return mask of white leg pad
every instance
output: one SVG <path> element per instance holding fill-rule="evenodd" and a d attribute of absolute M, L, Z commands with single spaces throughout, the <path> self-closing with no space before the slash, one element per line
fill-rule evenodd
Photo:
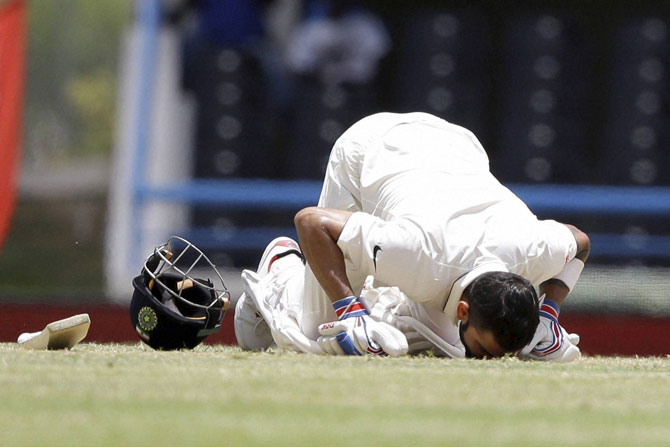
<path fill-rule="evenodd" d="M 303 293 L 303 285 L 304 265 L 298 259 L 298 262 L 280 269 L 275 269 L 262 277 L 256 273 L 249 270 L 243 270 L 242 275 L 246 297 L 251 299 L 268 325 L 274 340 L 278 347 L 304 352 L 318 354 L 324 354 L 315 340 L 308 338 L 302 331 L 298 322 L 298 316 L 301 312 L 301 308 Z"/>

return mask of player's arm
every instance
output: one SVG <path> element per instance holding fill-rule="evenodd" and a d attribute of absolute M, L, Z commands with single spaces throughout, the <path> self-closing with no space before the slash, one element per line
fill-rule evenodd
<path fill-rule="evenodd" d="M 325 353 L 339 355 L 386 354 L 396 356 L 407 353 L 408 345 L 406 338 L 401 331 L 387 323 L 373 320 L 358 296 L 355 296 L 351 285 L 347 277 L 343 253 L 337 244 L 339 238 L 346 223 L 353 213 L 346 211 L 316 207 L 309 207 L 298 212 L 294 219 L 302 251 L 313 273 L 333 303 L 333 307 L 338 317 L 337 321 L 326 323 L 319 325 L 318 330 L 321 335 L 317 341 Z"/>
<path fill-rule="evenodd" d="M 308 207 L 298 212 L 294 219 L 302 252 L 316 278 L 333 303 L 342 298 L 355 295 L 346 274 L 344 256 L 337 242 L 344 226 L 349 218 L 354 213 L 346 211 L 316 207 Z"/>
<path fill-rule="evenodd" d="M 590 252 L 590 240 L 587 234 L 572 225 L 564 224 L 572 233 L 577 243 L 577 249 L 575 258 L 567 263 L 563 271 L 556 276 L 544 282 L 540 286 L 540 295 L 545 295 L 545 298 L 551 300 L 560 307 L 576 283 L 583 268 L 584 264 L 587 260 Z"/>
<path fill-rule="evenodd" d="M 590 241 L 586 234 L 572 225 L 565 225 L 573 234 L 577 244 L 576 256 L 566 264 L 564 268 L 559 274 L 540 285 L 540 294 L 545 295 L 544 300 L 540 307 L 540 321 L 533 339 L 520 353 L 521 358 L 527 358 L 562 362 L 576 360 L 581 354 L 577 346 L 580 337 L 576 334 L 570 334 L 561 327 L 558 320 L 561 305 L 576 283 L 588 257 L 590 249 Z"/>

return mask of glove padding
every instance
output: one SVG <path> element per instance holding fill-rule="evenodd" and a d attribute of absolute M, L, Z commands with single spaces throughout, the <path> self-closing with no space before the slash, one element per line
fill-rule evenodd
<path fill-rule="evenodd" d="M 581 339 L 578 334 L 570 334 L 558 323 L 559 308 L 557 304 L 550 300 L 545 299 L 540 306 L 540 322 L 536 330 L 533 340 L 520 352 L 519 357 L 526 359 L 560 362 L 568 362 L 576 360 L 581 357 L 581 353 L 577 345 Z"/>
<path fill-rule="evenodd" d="M 388 323 L 376 321 L 370 317 L 369 313 L 358 297 L 347 297 L 332 304 L 339 318 L 338 321 L 322 324 L 317 328 L 321 336 L 317 341 L 319 345 L 326 354 L 337 355 L 361 355 L 366 354 L 398 356 L 408 353 L 408 343 L 404 334 L 399 330 Z"/>

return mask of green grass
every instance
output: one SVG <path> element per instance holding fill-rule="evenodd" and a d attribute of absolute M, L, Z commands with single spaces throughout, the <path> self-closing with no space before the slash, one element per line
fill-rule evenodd
<path fill-rule="evenodd" d="M 3 445 L 160 445 L 384 445 L 531 445 L 554 446 L 577 445 L 628 446 L 670 445 L 670 358 L 588 358 L 566 365 L 519 361 L 511 358 L 493 361 L 449 360 L 426 357 L 411 358 L 323 357 L 282 352 L 246 353 L 232 347 L 202 346 L 191 352 L 155 352 L 141 346 L 81 344 L 71 351 L 25 351 L 12 344 L 0 344 L 0 431 Z"/>

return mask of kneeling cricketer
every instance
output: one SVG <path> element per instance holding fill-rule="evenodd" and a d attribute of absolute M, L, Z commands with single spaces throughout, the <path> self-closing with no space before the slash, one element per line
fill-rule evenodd
<path fill-rule="evenodd" d="M 579 358 L 578 335 L 567 333 L 559 323 L 560 306 L 577 282 L 590 250 L 589 236 L 572 225 L 537 218 L 524 203 L 491 174 L 487 154 L 472 132 L 426 113 L 378 113 L 358 121 L 337 140 L 331 152 L 318 206 L 305 208 L 294 217 L 300 243 L 283 236 L 269 243 L 256 270 L 243 272 L 244 292 L 235 305 L 235 334 L 242 349 L 261 350 L 273 345 L 307 353 L 339 355 L 391 355 L 417 354 L 429 350 L 447 357 L 495 358 L 510 353 L 527 359 L 569 361 Z"/>

